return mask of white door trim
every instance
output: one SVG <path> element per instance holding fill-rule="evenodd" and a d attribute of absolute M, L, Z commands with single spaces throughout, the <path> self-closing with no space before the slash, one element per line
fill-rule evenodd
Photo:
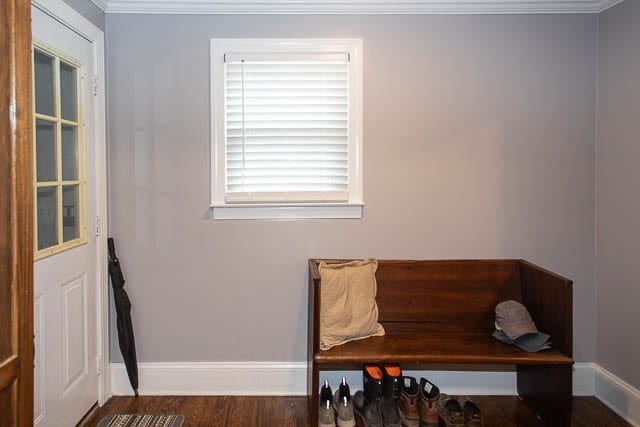
<path fill-rule="evenodd" d="M 88 363 L 101 363 L 98 367 L 98 404 L 103 405 L 111 395 L 111 381 L 110 364 L 103 362 L 109 359 L 109 325 L 108 318 L 109 306 L 107 252 L 108 223 L 107 217 L 106 134 L 105 70 L 104 32 L 97 27 L 62 0 L 31 0 L 34 6 L 80 35 L 93 45 L 93 67 L 96 74 L 93 78 L 93 91 L 95 96 L 94 121 L 94 136 L 96 156 L 95 162 L 96 168 L 96 211 L 100 219 L 100 235 L 96 237 L 96 247 L 97 251 L 96 266 L 97 287 L 96 291 L 97 301 L 96 313 L 98 313 L 97 323 L 98 361 Z M 88 233 L 97 232 L 93 227 L 89 226 Z M 88 224 L 93 224 L 94 218 L 87 218 Z"/>

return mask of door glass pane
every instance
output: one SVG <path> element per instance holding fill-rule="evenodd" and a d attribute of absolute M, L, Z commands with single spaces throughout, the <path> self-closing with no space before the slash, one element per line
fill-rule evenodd
<path fill-rule="evenodd" d="M 56 181 L 56 155 L 55 132 L 55 124 L 46 120 L 36 119 L 36 171 L 37 181 L 41 182 L 46 181 Z"/>
<path fill-rule="evenodd" d="M 63 241 L 65 242 L 76 239 L 80 236 L 79 229 L 79 220 L 78 216 L 79 202 L 79 186 L 77 185 L 62 186 L 62 195 L 63 235 Z"/>
<path fill-rule="evenodd" d="M 61 108 L 61 117 L 66 120 L 77 121 L 77 112 L 76 108 L 77 102 L 76 96 L 77 86 L 77 75 L 76 68 L 63 62 L 60 62 L 60 86 Z"/>
<path fill-rule="evenodd" d="M 34 68 L 35 90 L 35 107 L 36 113 L 45 114 L 51 116 L 55 116 L 54 101 L 54 58 L 34 49 Z"/>
<path fill-rule="evenodd" d="M 77 126 L 62 125 L 62 180 L 78 180 L 78 167 L 77 144 Z"/>
<path fill-rule="evenodd" d="M 57 187 L 39 187 L 37 190 L 37 229 L 38 251 L 58 244 L 57 231 Z"/>

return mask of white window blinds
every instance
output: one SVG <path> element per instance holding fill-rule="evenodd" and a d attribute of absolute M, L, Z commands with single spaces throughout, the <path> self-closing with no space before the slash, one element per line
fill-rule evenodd
<path fill-rule="evenodd" d="M 343 202 L 348 200 L 349 154 L 349 69 L 348 57 L 344 54 L 244 54 L 240 55 L 226 54 L 225 59 L 225 176 L 227 202 Z"/>

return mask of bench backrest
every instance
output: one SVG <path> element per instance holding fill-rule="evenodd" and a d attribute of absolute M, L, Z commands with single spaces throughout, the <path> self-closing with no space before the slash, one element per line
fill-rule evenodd
<path fill-rule="evenodd" d="M 509 299 L 522 301 L 519 267 L 519 260 L 429 260 L 425 261 L 403 260 L 379 260 L 376 276 L 377 284 L 377 303 L 379 311 L 379 320 L 388 332 L 417 330 L 438 332 L 439 331 L 454 332 L 458 331 L 485 332 L 493 330 L 494 312 L 497 303 Z M 324 260 L 328 262 L 343 262 L 347 260 Z"/>
<path fill-rule="evenodd" d="M 376 276 L 378 286 L 377 303 L 379 310 L 379 320 L 384 326 L 387 333 L 406 331 L 437 332 L 491 332 L 493 328 L 495 306 L 498 302 L 511 299 L 523 302 L 529 311 L 539 330 L 550 334 L 555 347 L 567 356 L 572 356 L 572 281 L 566 278 L 523 260 L 449 260 L 443 261 L 379 260 Z M 320 259 L 309 259 L 309 354 L 319 351 L 319 317 L 321 301 L 318 296 L 321 282 L 317 266 Z M 323 260 L 330 263 L 344 262 L 349 260 Z"/>
<path fill-rule="evenodd" d="M 518 261 L 492 260 L 472 261 L 380 261 L 376 276 L 378 287 L 377 302 L 379 310 L 379 320 L 388 330 L 406 330 L 463 331 L 484 332 L 493 330 L 494 310 L 497 303 L 509 299 L 522 300 L 518 265 Z"/>

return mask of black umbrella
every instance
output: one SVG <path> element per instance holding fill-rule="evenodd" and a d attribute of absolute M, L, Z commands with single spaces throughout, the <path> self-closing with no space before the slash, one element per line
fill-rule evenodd
<path fill-rule="evenodd" d="M 136 396 L 138 396 L 138 373 L 137 360 L 131 314 L 131 302 L 124 288 L 125 281 L 115 250 L 113 238 L 108 238 L 109 264 L 109 273 L 112 285 L 117 316 L 117 325 L 119 346 L 123 357 L 130 382 Z"/>

